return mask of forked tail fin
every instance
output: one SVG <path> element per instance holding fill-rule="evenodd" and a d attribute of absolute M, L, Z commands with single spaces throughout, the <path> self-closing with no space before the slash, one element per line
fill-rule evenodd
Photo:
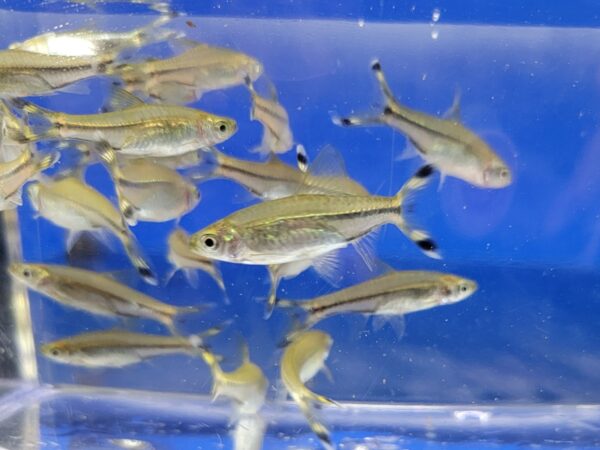
<path fill-rule="evenodd" d="M 407 199 L 410 199 L 413 194 L 426 186 L 431 180 L 431 178 L 435 171 L 432 165 L 425 165 L 420 168 L 402 187 L 394 197 L 394 202 L 398 208 L 398 213 L 396 216 L 395 223 L 402 232 L 411 240 L 428 256 L 437 259 L 442 259 L 438 251 L 438 246 L 425 230 L 413 228 L 406 219 L 404 209 Z"/>
<path fill-rule="evenodd" d="M 361 115 L 342 117 L 334 117 L 333 121 L 336 125 L 347 127 L 383 124 L 385 116 L 394 112 L 394 110 L 400 108 L 400 104 L 394 95 L 388 84 L 384 74 L 379 60 L 375 60 L 371 65 L 371 69 L 375 76 L 384 99 L 384 107 L 380 114 L 372 115 Z"/>

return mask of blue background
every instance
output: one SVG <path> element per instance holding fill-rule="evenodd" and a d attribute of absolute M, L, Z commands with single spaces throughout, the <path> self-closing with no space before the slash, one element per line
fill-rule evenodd
<path fill-rule="evenodd" d="M 481 190 L 454 179 L 426 189 L 415 204 L 414 220 L 430 231 L 440 244 L 443 261 L 426 260 L 393 226 L 385 226 L 376 239 L 377 255 L 396 268 L 444 270 L 473 278 L 481 285 L 477 294 L 463 303 L 408 316 L 406 333 L 400 340 L 390 326 L 376 331 L 361 317 L 336 317 L 318 325 L 333 336 L 335 343 L 328 362 L 336 381 L 333 385 L 320 375 L 313 385 L 315 390 L 338 400 L 431 403 L 503 402 L 508 403 L 553 402 L 583 403 L 600 402 L 600 276 L 597 271 L 600 241 L 599 214 L 600 113 L 600 31 L 585 27 L 597 21 L 594 1 L 562 6 L 557 2 L 490 2 L 493 7 L 422 2 L 413 10 L 410 4 L 367 2 L 347 6 L 305 2 L 274 2 L 269 8 L 235 2 L 186 7 L 191 16 L 172 22 L 194 39 L 243 51 L 259 58 L 279 91 L 282 104 L 288 109 L 296 140 L 304 144 L 313 160 L 321 146 L 331 144 L 344 153 L 349 173 L 374 193 L 390 195 L 418 168 L 420 160 L 395 161 L 407 142 L 390 128 L 341 129 L 331 123 L 331 115 L 365 111 L 382 102 L 369 69 L 370 60 L 380 58 L 392 88 L 403 103 L 431 114 L 441 114 L 450 106 L 456 85 L 463 90 L 463 121 L 495 147 L 514 169 L 514 184 L 503 190 Z M 264 268 L 222 264 L 230 305 L 207 275 L 202 277 L 202 289 L 195 291 L 178 275 L 167 287 L 147 287 L 132 274 L 119 246 L 113 251 L 87 243 L 70 256 L 71 264 L 113 271 L 132 285 L 178 306 L 208 301 L 217 305 L 209 314 L 190 318 L 181 325 L 188 333 L 233 316 L 236 324 L 214 343 L 216 350 L 229 356 L 225 364 L 236 366 L 239 336 L 250 342 L 251 356 L 265 371 L 277 391 L 278 342 L 290 324 L 283 311 L 268 321 L 262 319 L 264 299 L 268 289 Z M 92 370 L 63 366 L 38 358 L 42 381 L 206 393 L 211 388 L 208 371 L 199 360 L 173 356 L 121 370 Z M 33 3 L 14 5 L 18 11 L 0 12 L 1 46 L 62 26 L 67 30 L 93 26 L 105 30 L 122 30 L 148 23 L 143 5 L 107 7 L 108 15 L 58 3 Z M 249 95 L 243 87 L 207 94 L 194 106 L 237 119 L 240 131 L 221 147 L 226 153 L 243 158 L 257 158 L 247 150 L 260 143 L 261 126 L 249 120 Z M 117 324 L 69 310 L 32 293 L 31 304 L 37 342 Z M 222 179 L 201 184 L 203 199 L 195 211 L 181 221 L 190 233 L 253 201 L 241 187 Z M 68 263 L 64 248 L 65 232 L 42 220 L 35 220 L 28 202 L 20 211 L 25 260 Z M 109 79 L 88 80 L 92 96 L 58 94 L 34 100 L 45 106 L 74 113 L 95 112 L 102 103 Z M 174 224 L 140 224 L 133 229 L 161 275 L 167 272 L 165 239 Z M 302 299 L 335 289 L 309 272 L 281 284 L 281 295 Z M 89 169 L 86 181 L 114 198 L 111 182 L 100 165 Z M 370 276 L 349 251 L 347 255 L 348 275 L 343 285 L 353 284 Z M 139 55 L 167 56 L 170 50 L 162 44 L 143 50 Z M 156 324 L 138 322 L 124 325 L 149 332 L 165 332 Z M 442 10 L 439 24 L 430 23 L 434 6 Z M 63 11 L 69 15 L 25 11 Z M 185 27 L 190 18 L 198 28 Z M 292 153 L 283 158 L 293 164 Z"/>

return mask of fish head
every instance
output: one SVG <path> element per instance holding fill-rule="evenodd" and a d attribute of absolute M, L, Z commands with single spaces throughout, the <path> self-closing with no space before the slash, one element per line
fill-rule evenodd
<path fill-rule="evenodd" d="M 479 288 L 475 281 L 465 278 L 452 275 L 442 275 L 443 291 L 443 296 L 440 304 L 446 304 L 457 303 L 469 297 Z"/>
<path fill-rule="evenodd" d="M 52 360 L 59 362 L 68 364 L 73 362 L 76 357 L 76 351 L 68 345 L 66 341 L 57 341 L 42 345 L 41 349 L 41 353 L 46 357 Z"/>
<path fill-rule="evenodd" d="M 237 228 L 225 220 L 216 223 L 192 235 L 189 241 L 189 247 L 191 251 L 204 257 L 223 261 L 236 262 L 243 260 L 245 245 Z"/>
<path fill-rule="evenodd" d="M 8 269 L 13 278 L 31 287 L 36 287 L 41 285 L 50 277 L 50 273 L 45 267 L 33 264 L 19 263 L 11 263 Z"/>
<path fill-rule="evenodd" d="M 483 170 L 483 186 L 490 188 L 502 188 L 512 184 L 512 174 L 510 169 L 502 160 L 496 159 Z"/>
<path fill-rule="evenodd" d="M 201 138 L 207 137 L 214 143 L 220 143 L 225 141 L 237 132 L 237 124 L 234 119 L 216 116 L 201 119 L 198 124 L 198 133 Z"/>

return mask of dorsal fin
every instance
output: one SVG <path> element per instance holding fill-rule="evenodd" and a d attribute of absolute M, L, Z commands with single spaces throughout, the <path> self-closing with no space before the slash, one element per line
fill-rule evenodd
<path fill-rule="evenodd" d="M 348 178 L 344 160 L 340 152 L 331 145 L 324 146 L 315 159 L 310 165 L 304 176 L 303 181 L 298 188 L 297 194 L 301 194 L 314 193 L 316 188 L 320 192 L 328 191 L 335 192 L 340 192 L 339 182 L 340 178 Z M 319 178 L 316 184 L 314 178 Z"/>
<path fill-rule="evenodd" d="M 461 91 L 457 86 L 454 95 L 453 102 L 450 108 L 444 113 L 444 118 L 451 121 L 459 123 L 461 122 Z"/>
<path fill-rule="evenodd" d="M 102 110 L 104 112 L 116 111 L 130 108 L 144 104 L 144 103 L 141 99 L 117 86 L 112 85 L 107 102 L 103 105 Z"/>
<path fill-rule="evenodd" d="M 345 177 L 347 176 L 346 166 L 343 157 L 339 151 L 329 144 L 322 148 L 313 162 L 307 172 L 314 176 Z"/>

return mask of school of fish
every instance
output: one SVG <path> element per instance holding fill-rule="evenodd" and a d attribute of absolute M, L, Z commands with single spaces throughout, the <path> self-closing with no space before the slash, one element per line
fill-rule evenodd
<path fill-rule="evenodd" d="M 427 257 L 442 258 L 437 244 L 427 231 L 414 226 L 408 218 L 409 200 L 432 181 L 434 175 L 456 177 L 478 188 L 502 188 L 512 184 L 512 170 L 486 142 L 460 121 L 460 98 L 457 94 L 448 114 L 442 118 L 404 106 L 395 97 L 378 59 L 370 66 L 383 97 L 383 111 L 373 115 L 335 116 L 334 123 L 343 127 L 386 125 L 403 134 L 425 163 L 390 196 L 375 195 L 346 173 L 343 154 L 328 144 L 312 160 L 296 138 L 289 116 L 261 61 L 242 52 L 190 40 L 167 26 L 176 15 L 165 3 L 140 0 L 158 14 L 156 20 L 138 29 L 116 32 L 86 29 L 47 32 L 12 44 L 0 53 L 0 210 L 20 207 L 23 190 L 38 218 L 66 230 L 65 251 L 70 252 L 84 232 L 104 240 L 115 236 L 140 277 L 149 284 L 167 283 L 177 271 L 183 271 L 193 289 L 199 289 L 198 270 L 210 276 L 226 295 L 227 281 L 220 272 L 220 262 L 265 266 L 271 284 L 265 308 L 267 318 L 275 311 L 294 311 L 295 323 L 283 338 L 279 369 L 282 384 L 325 450 L 336 446 L 319 413 L 318 406 L 338 407 L 337 403 L 305 386 L 322 369 L 334 343 L 332 336 L 314 327 L 332 316 L 359 314 L 389 323 L 402 333 L 405 315 L 463 301 L 478 291 L 477 282 L 459 275 L 423 270 L 393 270 L 374 255 L 372 236 L 383 225 L 392 224 Z M 265 430 L 268 425 L 260 414 L 272 383 L 251 359 L 251 348 L 244 342 L 239 368 L 226 372 L 211 340 L 236 322 L 221 323 L 191 336 L 179 333 L 178 318 L 207 308 L 196 300 L 177 307 L 123 284 L 110 274 L 40 261 L 13 261 L 8 270 L 14 280 L 60 305 L 117 320 L 153 319 L 165 328 L 165 335 L 131 332 L 123 324 L 113 329 L 93 331 L 40 344 L 41 353 L 54 362 L 90 368 L 121 368 L 163 355 L 182 354 L 206 362 L 212 375 L 212 398 L 225 397 L 232 403 L 236 448 L 261 448 L 262 438 L 249 437 L 247 429 Z M 233 119 L 191 106 L 207 92 L 245 86 L 250 104 L 249 117 L 263 125 L 262 142 L 248 148 L 249 160 L 234 158 L 216 146 L 243 131 Z M 199 184 L 218 177 L 240 184 L 259 201 L 197 230 L 185 230 L 179 219 L 202 208 Z M 336 287 L 340 280 L 340 251 L 353 247 L 371 275 L 363 282 L 307 299 L 279 298 L 278 283 L 311 268 Z M 92 77 L 107 77 L 114 84 L 101 110 L 76 115 L 47 109 L 26 98 L 61 92 L 86 94 L 86 80 Z M 160 277 L 131 229 L 140 222 L 173 222 L 166 244 L 171 271 Z M 114 185 L 115 202 L 84 180 L 88 164 L 102 163 Z M 181 51 L 166 59 L 145 59 L 130 56 L 143 46 L 167 41 Z M 67 148 L 80 154 L 79 162 L 64 168 L 60 157 Z M 280 155 L 295 148 L 296 165 L 287 164 Z M 39 151 L 37 142 L 54 143 L 53 151 Z M 51 175 L 42 173 L 59 163 L 59 170 Z"/>

